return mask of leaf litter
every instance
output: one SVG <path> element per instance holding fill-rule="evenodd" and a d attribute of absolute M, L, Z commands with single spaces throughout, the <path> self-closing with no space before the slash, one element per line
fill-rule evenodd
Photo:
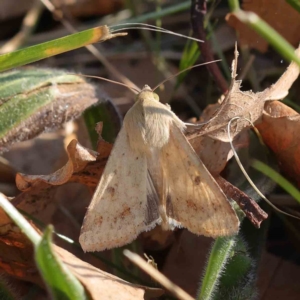
<path fill-rule="evenodd" d="M 263 121 L 258 126 L 264 140 L 276 154 L 284 170 L 292 176 L 298 176 L 300 163 L 298 158 L 299 140 L 295 139 L 299 122 L 299 114 L 278 102 L 265 102 L 271 100 L 280 99 L 286 95 L 290 87 L 299 74 L 299 69 L 292 63 L 287 70 L 274 85 L 262 92 L 258 93 L 240 91 L 241 82 L 235 80 L 236 71 L 233 71 L 231 88 L 224 100 L 217 104 L 218 108 L 210 122 L 205 125 L 197 132 L 188 133 L 190 142 L 203 154 L 201 158 L 215 177 L 222 188 L 232 191 L 232 187 L 228 188 L 226 180 L 218 176 L 232 155 L 225 129 L 231 118 L 238 116 L 250 118 L 252 122 Z M 112 146 L 100 139 L 98 153 L 83 147 L 75 140 L 71 141 L 68 147 L 69 160 L 64 167 L 49 175 L 30 175 L 18 174 L 17 183 L 22 193 L 13 199 L 12 203 L 19 208 L 35 216 L 39 216 L 51 203 L 56 186 L 71 182 L 79 182 L 93 189 L 96 185 L 103 170 Z M 243 147 L 247 146 L 247 139 L 241 133 L 250 126 L 242 121 L 236 124 L 232 130 L 235 144 Z M 8 218 L 2 217 L 1 232 L 6 234 L 19 231 L 10 223 Z M 22 245 L 22 237 L 16 233 L 9 237 L 0 239 L 7 245 Z M 8 259 L 9 273 L 25 276 L 18 268 L 12 269 Z M 236 70 L 237 59 L 233 64 L 233 70 Z"/>

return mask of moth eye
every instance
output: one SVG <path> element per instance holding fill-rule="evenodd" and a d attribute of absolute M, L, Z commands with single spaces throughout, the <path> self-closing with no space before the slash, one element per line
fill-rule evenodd
<path fill-rule="evenodd" d="M 153 96 L 155 100 L 159 102 L 159 96 L 155 93 L 153 93 Z"/>

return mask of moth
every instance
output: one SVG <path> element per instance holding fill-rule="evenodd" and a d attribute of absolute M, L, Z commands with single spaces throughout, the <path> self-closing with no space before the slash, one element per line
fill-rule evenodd
<path fill-rule="evenodd" d="M 189 143 L 184 134 L 187 125 L 182 121 L 171 111 L 170 107 L 160 102 L 158 96 L 146 84 L 137 97 L 137 101 L 127 113 L 101 178 L 85 216 L 79 240 L 84 251 L 99 251 L 125 245 L 133 241 L 141 232 L 150 230 L 159 224 L 166 230 L 172 230 L 176 227 L 184 227 L 195 234 L 213 237 L 234 235 L 239 229 L 239 221 L 230 203 Z"/>

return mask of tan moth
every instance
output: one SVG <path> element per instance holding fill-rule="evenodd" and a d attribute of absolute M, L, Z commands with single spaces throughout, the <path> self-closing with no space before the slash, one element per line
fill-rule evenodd
<path fill-rule="evenodd" d="M 84 251 L 99 251 L 125 245 L 134 240 L 141 232 L 150 230 L 158 224 L 168 231 L 178 227 L 184 227 L 195 234 L 213 237 L 233 235 L 238 231 L 239 221 L 231 205 L 224 194 L 208 171 L 183 134 L 186 126 L 172 111 L 169 107 L 159 102 L 159 97 L 146 84 L 137 97 L 137 101 L 127 113 L 95 193 L 85 216 L 79 240 Z"/>

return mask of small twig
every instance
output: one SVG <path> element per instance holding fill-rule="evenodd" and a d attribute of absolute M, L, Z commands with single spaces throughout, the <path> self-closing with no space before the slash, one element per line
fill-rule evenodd
<path fill-rule="evenodd" d="M 179 299 L 186 300 L 194 300 L 194 298 L 193 298 L 178 286 L 171 282 L 166 276 L 161 273 L 151 265 L 149 264 L 143 259 L 138 255 L 126 249 L 122 253 L 132 262 L 148 274 L 154 279 L 168 290 L 173 294 Z"/>
<path fill-rule="evenodd" d="M 125 76 L 118 71 L 100 52 L 94 45 L 87 45 L 86 48 L 102 63 L 113 76 L 125 84 L 129 86 L 133 86 L 137 89 L 139 89 L 136 85 Z M 76 33 L 77 31 L 74 27 L 69 21 L 65 19 L 61 11 L 56 10 L 55 6 L 48 0 L 40 0 L 51 13 L 61 22 L 66 29 L 72 33 Z"/>
<path fill-rule="evenodd" d="M 204 21 L 207 10 L 206 0 L 192 0 L 191 9 L 191 22 L 194 34 L 195 37 L 199 39 L 204 41 L 204 43 L 198 43 L 198 46 L 201 52 L 204 62 L 206 62 L 214 60 L 213 53 L 209 43 L 206 38 L 206 33 L 204 27 Z M 221 92 L 225 94 L 228 90 L 228 85 L 219 68 L 216 64 L 206 66 L 208 70 L 211 74 L 216 82 Z"/>
<path fill-rule="evenodd" d="M 19 32 L 11 39 L 2 46 L 0 50 L 0 54 L 2 54 L 14 51 L 20 48 L 27 40 L 31 35 L 35 28 L 39 18 L 43 9 L 43 5 L 41 4 L 40 0 L 36 0 L 31 8 L 27 13 L 23 20 L 21 28 Z"/>
<path fill-rule="evenodd" d="M 243 211 L 247 217 L 256 228 L 260 228 L 260 226 L 261 222 L 268 218 L 268 214 L 264 211 L 260 208 L 260 207 L 252 198 L 248 196 L 243 192 L 220 176 L 219 176 L 215 178 L 217 182 L 228 198 L 232 198 L 235 202 L 236 201 L 239 206 Z"/>

